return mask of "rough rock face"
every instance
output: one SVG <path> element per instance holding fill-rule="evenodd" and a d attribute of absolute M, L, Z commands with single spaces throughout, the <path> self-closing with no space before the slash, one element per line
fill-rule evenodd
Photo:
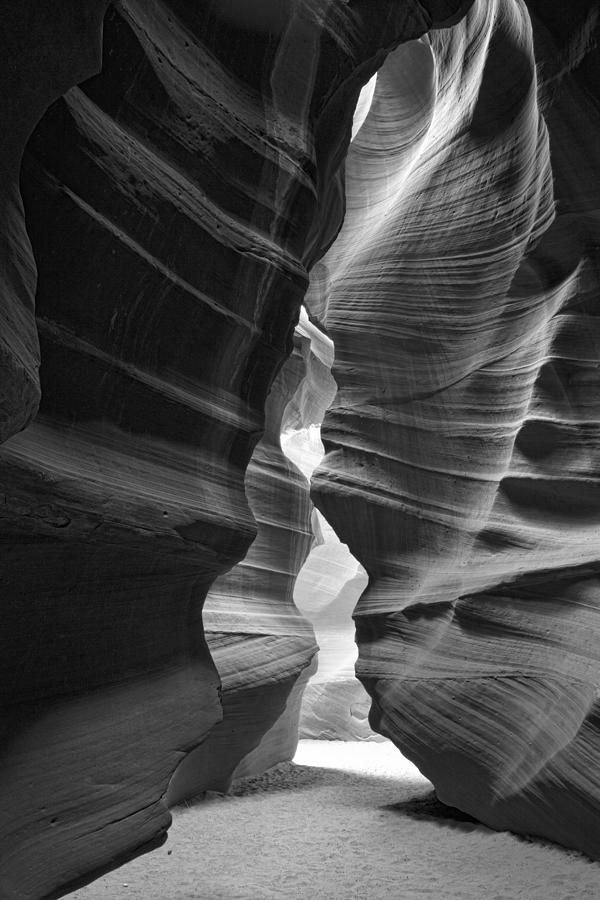
<path fill-rule="evenodd" d="M 511 0 L 479 0 L 461 25 L 400 47 L 380 70 L 370 111 L 349 155 L 347 173 L 348 214 L 341 236 L 319 268 L 314 293 L 322 307 L 328 299 L 327 327 L 335 343 L 339 392 L 322 432 L 328 455 L 314 479 L 314 495 L 321 510 L 366 569 L 370 579 L 356 612 L 359 676 L 372 695 L 373 726 L 393 739 L 434 783 L 441 799 L 496 827 L 543 835 L 600 857 L 598 758 L 600 750 L 600 625 L 598 452 L 600 405 L 598 306 L 600 175 L 597 153 L 600 129 L 597 95 L 598 51 L 591 55 L 599 10 L 582 3 L 553 14 L 552 4 L 531 4 L 533 27 L 525 5 Z"/>
<path fill-rule="evenodd" d="M 243 558 L 257 530 L 244 493 L 244 473 L 263 428 L 265 399 L 289 352 L 309 269 L 337 235 L 343 212 L 342 167 L 358 93 L 394 46 L 460 14 L 465 3 L 316 0 L 262 3 L 122 0 L 107 14 L 102 74 L 70 91 L 45 116 L 31 139 L 21 175 L 28 230 L 38 271 L 36 310 L 41 353 L 41 407 L 36 421 L 19 434 L 35 412 L 38 347 L 32 315 L 34 272 L 16 183 L 23 144 L 50 101 L 97 69 L 103 2 L 78 4 L 10 3 L 3 15 L 8 103 L 1 188 L 3 243 L 0 427 L 7 440 L 0 451 L 1 523 L 3 745 L 1 762 L 0 893 L 7 898 L 56 897 L 75 883 L 163 841 L 170 820 L 164 797 L 173 772 L 187 754 L 203 742 L 222 715 L 217 674 L 205 641 L 201 618 L 203 599 L 214 580 Z"/>

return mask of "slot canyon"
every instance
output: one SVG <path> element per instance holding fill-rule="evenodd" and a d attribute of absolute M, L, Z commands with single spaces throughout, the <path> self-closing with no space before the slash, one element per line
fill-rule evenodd
<path fill-rule="evenodd" d="M 173 805 L 292 760 L 300 737 L 393 744 L 433 785 L 440 801 L 493 829 L 537 837 L 600 858 L 600 326 L 600 4 L 581 0 L 311 0 L 5 0 L 0 189 L 0 640 L 1 644 L 0 899 L 37 900 L 60 897 L 166 842 Z"/>

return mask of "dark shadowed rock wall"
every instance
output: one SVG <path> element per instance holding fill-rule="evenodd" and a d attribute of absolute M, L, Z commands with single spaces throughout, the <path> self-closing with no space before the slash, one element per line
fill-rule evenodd
<path fill-rule="evenodd" d="M 437 32 L 395 50 L 379 73 L 372 108 L 350 152 L 347 170 L 348 217 L 337 242 L 315 272 L 315 291 L 336 347 L 338 394 L 322 431 L 328 455 L 314 479 L 313 492 L 319 507 L 368 572 L 369 582 L 356 611 L 359 676 L 372 695 L 371 724 L 394 740 L 434 783 L 441 799 L 496 827 L 543 835 L 600 857 L 600 786 L 598 782 L 600 653 L 600 485 L 598 479 L 600 405 L 598 304 L 600 203 L 597 4 L 531 4 L 531 19 L 525 5 L 507 0 L 480 1 L 454 30 Z"/>
<path fill-rule="evenodd" d="M 9 4 L 3 15 L 6 113 L 2 154 L 2 308 L 0 418 L 0 468 L 2 756 L 0 763 L 0 894 L 11 899 L 57 896 L 79 881 L 163 841 L 170 821 L 164 794 L 178 764 L 206 739 L 223 715 L 218 676 L 205 640 L 201 617 L 203 601 L 213 581 L 244 557 L 257 529 L 243 488 L 246 468 L 263 431 L 265 399 L 289 353 L 309 270 L 337 235 L 343 215 L 343 163 L 358 93 L 395 44 L 417 37 L 467 3 L 309 0 L 265 3 L 122 0 L 107 13 L 101 75 L 67 91 L 98 69 L 103 3 Z M 24 142 L 50 102 L 66 91 L 34 131 L 21 172 L 28 238 L 17 186 Z M 290 676 L 305 665 L 311 649 L 302 637 L 297 664 L 288 664 Z M 37 265 L 37 336 L 33 318 L 34 258 Z M 41 351 L 39 416 L 30 424 L 38 400 L 38 337 Z"/>
<path fill-rule="evenodd" d="M 66 0 L 58 6 L 46 0 L 5 0 L 2 7 L 3 49 L 0 64 L 0 82 L 2 86 L 1 109 L 3 132 L 0 148 L 0 442 L 28 425 L 37 410 L 40 396 L 38 370 L 40 357 L 34 310 L 35 266 L 25 226 L 19 184 L 19 174 L 23 151 L 32 131 L 50 104 L 73 85 L 96 73 L 100 69 L 102 22 L 109 0 Z"/>

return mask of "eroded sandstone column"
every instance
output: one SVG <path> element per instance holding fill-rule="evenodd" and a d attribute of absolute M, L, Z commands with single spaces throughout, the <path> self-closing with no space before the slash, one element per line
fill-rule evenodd
<path fill-rule="evenodd" d="M 358 93 L 396 43 L 416 37 L 464 4 L 298 0 L 284 4 L 122 0 L 107 14 L 102 74 L 67 93 L 45 116 L 30 143 L 22 174 L 27 226 L 38 268 L 37 325 L 41 347 L 41 407 L 36 422 L 4 444 L 0 453 L 1 525 L 3 746 L 0 770 L 1 820 L 0 892 L 11 899 L 50 896 L 164 840 L 169 818 L 164 798 L 172 773 L 184 756 L 205 739 L 221 715 L 217 676 L 202 632 L 202 601 L 214 579 L 243 557 L 257 530 L 244 493 L 244 471 L 263 429 L 265 399 L 291 346 L 309 268 L 336 236 L 343 214 L 342 167 Z M 12 158 L 7 256 L 22 254 L 18 303 L 8 295 L 10 354 L 2 353 L 16 386 L 2 394 L 4 436 L 26 425 L 36 404 L 35 375 L 37 352 L 31 303 L 34 275 L 14 184 L 19 154 Z M 56 86 L 48 74 L 43 104 L 37 99 L 29 128 L 49 101 L 98 66 L 86 58 Z M 70 16 L 71 4 L 60 5 L 71 22 L 98 23 L 102 5 L 89 3 Z M 60 63 L 69 60 L 72 46 L 50 27 L 47 38 Z M 26 56 L 35 35 L 26 28 L 9 52 Z"/>
<path fill-rule="evenodd" d="M 322 511 L 367 570 L 370 581 L 355 613 L 360 653 L 357 672 L 373 697 L 372 724 L 393 739 L 434 783 L 441 798 L 496 827 L 541 834 L 600 857 L 597 780 L 600 592 L 598 581 L 600 498 L 598 478 L 598 209 L 598 111 L 592 99 L 594 65 L 585 66 L 595 22 L 575 10 L 555 15 L 545 4 L 536 4 L 535 32 L 522 2 L 477 2 L 461 25 L 398 48 L 379 73 L 373 105 L 348 159 L 348 215 L 341 236 L 321 266 L 322 296 L 328 294 L 327 328 L 335 341 L 339 392 L 322 430 L 328 453 L 312 491 Z M 536 62 L 542 71 L 541 107 Z"/>

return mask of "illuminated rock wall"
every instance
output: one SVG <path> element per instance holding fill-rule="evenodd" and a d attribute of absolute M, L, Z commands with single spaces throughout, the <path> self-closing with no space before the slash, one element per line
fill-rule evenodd
<path fill-rule="evenodd" d="M 314 478 L 313 494 L 321 510 L 369 573 L 369 584 L 356 610 L 359 676 L 373 697 L 371 724 L 394 740 L 435 784 L 441 799 L 496 827 L 540 834 L 600 857 L 598 758 L 600 595 L 598 577 L 600 529 L 598 327 L 599 168 L 598 53 L 592 51 L 599 17 L 581 4 L 560 13 L 549 4 L 535 4 L 532 23 L 524 5 L 508 0 L 476 3 L 461 25 L 400 47 L 380 70 L 370 112 L 349 153 L 347 172 L 348 212 L 342 234 L 315 274 L 317 296 L 336 349 L 338 394 L 322 430 L 328 454 Z"/>

